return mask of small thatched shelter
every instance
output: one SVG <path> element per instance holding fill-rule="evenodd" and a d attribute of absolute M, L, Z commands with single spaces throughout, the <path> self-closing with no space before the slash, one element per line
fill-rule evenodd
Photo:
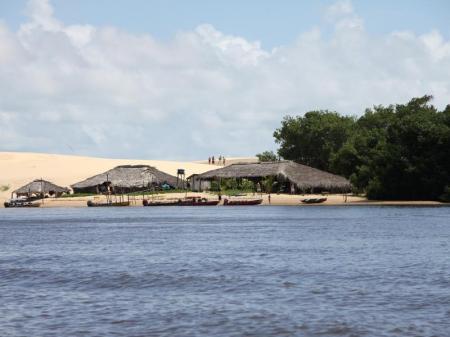
<path fill-rule="evenodd" d="M 119 193 L 126 193 L 144 190 L 156 185 L 160 186 L 166 184 L 172 187 L 176 187 L 177 178 L 175 177 L 160 171 L 153 167 L 146 165 L 122 165 L 100 174 L 94 176 L 80 182 L 70 185 L 75 193 L 100 193 L 108 191 Z"/>
<path fill-rule="evenodd" d="M 188 177 L 190 188 L 193 191 L 200 191 L 209 190 L 211 187 L 211 181 L 206 179 L 201 179 L 199 176 L 199 174 L 194 174 Z"/>
<path fill-rule="evenodd" d="M 36 197 L 42 198 L 46 196 L 58 197 L 65 193 L 69 193 L 71 191 L 67 188 L 56 185 L 51 182 L 41 179 L 37 179 L 13 191 L 12 194 L 18 197 L 25 196 L 29 198 Z"/>
<path fill-rule="evenodd" d="M 277 191 L 285 191 L 293 193 L 302 192 L 317 192 L 321 191 L 336 192 L 345 192 L 350 191 L 352 186 L 346 178 L 317 169 L 290 161 L 278 161 L 274 162 L 244 163 L 233 164 L 219 169 L 209 171 L 194 177 L 196 186 L 201 186 L 202 181 L 206 180 L 209 181 L 231 178 L 240 179 L 247 179 L 259 184 L 265 179 L 272 177 L 276 185 L 278 183 Z"/>

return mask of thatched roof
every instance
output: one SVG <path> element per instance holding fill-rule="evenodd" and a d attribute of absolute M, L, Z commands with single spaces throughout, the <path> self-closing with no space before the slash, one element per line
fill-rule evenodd
<path fill-rule="evenodd" d="M 70 189 L 56 185 L 51 182 L 45 180 L 39 179 L 37 179 L 13 191 L 13 193 L 18 194 L 32 193 L 35 194 L 46 194 L 50 192 L 61 193 L 68 193 Z"/>
<path fill-rule="evenodd" d="M 161 184 L 165 182 L 172 186 L 176 186 L 176 177 L 170 175 L 160 171 L 153 167 L 146 165 L 122 165 L 114 168 L 103 173 L 99 174 L 77 183 L 71 185 L 72 188 L 79 189 L 94 187 L 102 184 L 107 181 L 111 182 L 112 186 L 120 188 L 143 188 L 152 183 Z"/>
<path fill-rule="evenodd" d="M 300 189 L 318 188 L 327 189 L 338 189 L 347 190 L 351 188 L 351 184 L 346 178 L 307 166 L 296 163 L 292 161 L 278 161 L 276 162 L 242 163 L 233 164 L 229 166 L 200 174 L 195 178 L 199 179 L 210 180 L 220 178 L 262 178 L 271 176 L 275 176 L 289 181 L 293 183 Z"/>

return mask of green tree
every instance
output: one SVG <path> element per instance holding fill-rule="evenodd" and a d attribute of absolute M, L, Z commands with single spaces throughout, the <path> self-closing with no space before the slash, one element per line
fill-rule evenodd
<path fill-rule="evenodd" d="M 445 198 L 447 192 L 446 187 L 450 185 L 450 119 L 450 107 L 441 112 L 437 111 L 430 103 L 432 96 L 424 96 L 419 98 L 414 98 L 406 104 L 386 107 L 379 106 L 367 111 L 356 123 L 354 132 L 343 145 L 332 159 L 332 166 L 334 170 L 350 178 L 355 187 L 362 191 L 366 191 L 369 198 L 374 199 L 408 199 L 408 200 Z"/>
<path fill-rule="evenodd" d="M 280 146 L 278 154 L 285 159 L 293 160 L 300 163 L 328 171 L 332 171 L 331 163 L 336 154 L 349 137 L 355 124 L 354 117 L 342 116 L 335 112 L 325 111 L 311 111 L 302 116 L 293 117 L 289 116 L 285 117 L 280 128 L 273 133 L 276 141 Z"/>
<path fill-rule="evenodd" d="M 270 162 L 277 161 L 278 159 L 276 154 L 272 151 L 264 151 L 264 152 L 256 154 L 256 156 L 260 162 Z"/>

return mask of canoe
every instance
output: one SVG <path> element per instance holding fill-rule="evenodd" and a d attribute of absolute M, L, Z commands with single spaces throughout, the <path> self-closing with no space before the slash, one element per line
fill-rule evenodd
<path fill-rule="evenodd" d="M 240 206 L 257 205 L 261 204 L 263 200 L 261 199 L 252 199 L 232 200 L 224 199 L 224 206 Z"/>
<path fill-rule="evenodd" d="M 322 203 L 326 201 L 328 199 L 324 197 L 325 198 L 308 198 L 301 200 L 301 202 L 307 204 Z"/>
<path fill-rule="evenodd" d="M 209 200 L 205 198 L 197 197 L 186 197 L 188 198 L 169 201 L 151 201 L 144 199 L 143 202 L 143 206 L 215 206 L 219 204 L 219 200 Z"/>
<path fill-rule="evenodd" d="M 182 201 L 180 206 L 215 206 L 219 204 L 219 200 L 209 200 L 202 198 L 204 199 L 196 200 L 186 200 Z"/>
<path fill-rule="evenodd" d="M 131 202 L 127 201 L 117 202 L 94 202 L 90 200 L 88 201 L 87 202 L 87 206 L 90 207 L 116 207 L 129 206 Z"/>
<path fill-rule="evenodd" d="M 40 207 L 41 204 L 39 203 L 34 203 L 27 201 L 11 201 L 9 202 L 4 202 L 4 207 L 7 208 L 23 208 L 36 207 Z"/>
<path fill-rule="evenodd" d="M 176 206 L 178 203 L 178 201 L 149 201 L 146 199 L 144 199 L 143 202 L 143 206 Z"/>

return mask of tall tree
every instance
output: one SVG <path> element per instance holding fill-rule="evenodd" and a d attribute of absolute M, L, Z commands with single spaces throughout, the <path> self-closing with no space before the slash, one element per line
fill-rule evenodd
<path fill-rule="evenodd" d="M 350 136 L 356 120 L 352 117 L 342 116 L 335 112 L 325 111 L 311 111 L 302 116 L 293 117 L 289 116 L 285 117 L 280 128 L 273 133 L 276 141 L 280 146 L 278 154 L 285 159 L 293 160 L 300 163 L 328 171 L 332 170 L 331 164 L 331 160 Z"/>
<path fill-rule="evenodd" d="M 374 199 L 439 199 L 450 185 L 450 129 L 449 108 L 441 112 L 437 111 L 430 103 L 432 96 L 424 96 L 419 98 L 413 98 L 408 104 L 385 107 L 380 106 L 366 112 L 357 122 L 354 134 L 347 141 L 337 153 L 331 162 L 334 170 L 351 178 L 352 183 L 359 189 L 367 192 L 368 197 Z"/>

